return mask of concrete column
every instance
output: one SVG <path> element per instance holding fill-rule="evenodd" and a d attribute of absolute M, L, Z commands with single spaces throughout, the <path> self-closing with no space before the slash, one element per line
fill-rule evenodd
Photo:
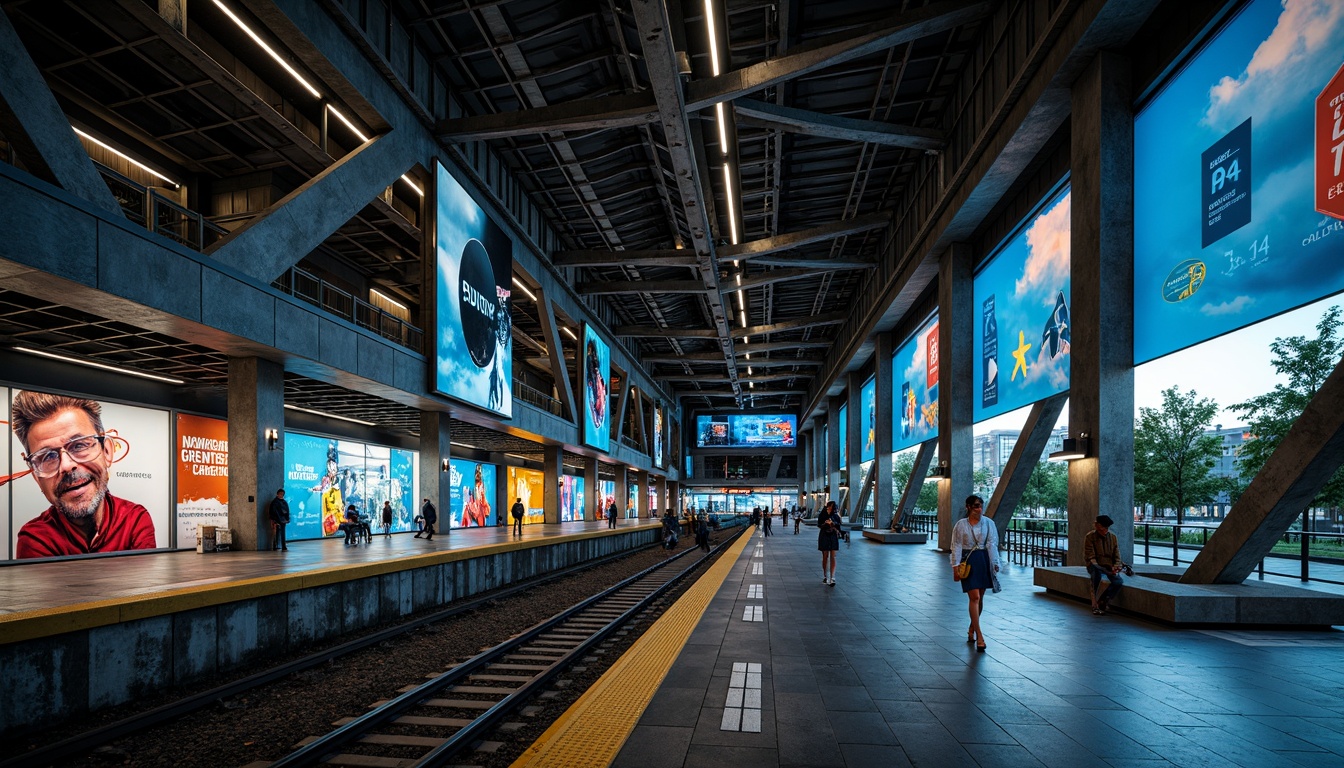
<path fill-rule="evenodd" d="M 638 513 L 638 517 L 642 519 L 648 518 L 649 514 L 648 489 L 649 491 L 649 476 L 646 471 L 636 470 L 636 477 L 637 486 L 636 495 L 636 506 Z"/>
<path fill-rule="evenodd" d="M 1088 435 L 1090 457 L 1069 463 L 1069 543 L 1066 565 L 1083 565 L 1083 540 L 1099 513 L 1111 516 L 1124 560 L 1131 561 L 1133 546 L 1133 425 L 1134 421 L 1132 296 L 1133 292 L 1133 134 L 1128 59 L 1103 50 L 1073 85 L 1071 129 L 1071 311 L 1072 323 L 1069 425 L 1071 436 Z"/>
<path fill-rule="evenodd" d="M 665 477 L 659 476 L 654 481 L 654 486 L 657 498 L 658 510 L 660 513 L 668 509 L 672 509 L 676 512 L 676 505 L 670 503 L 667 493 L 667 481 Z"/>
<path fill-rule="evenodd" d="M 416 513 L 423 505 L 424 499 L 428 498 L 434 505 L 438 513 L 436 533 L 447 536 L 450 532 L 450 498 L 451 484 L 449 474 L 443 467 L 450 458 L 450 427 L 451 419 L 447 413 L 435 411 L 420 411 L 420 465 L 419 469 L 420 493 L 416 503 Z"/>
<path fill-rule="evenodd" d="M 857 522 L 862 514 L 858 507 L 862 495 L 861 487 L 864 480 L 860 457 L 860 449 L 863 443 L 863 428 L 861 388 L 864 379 L 857 372 L 852 371 L 847 374 L 847 388 L 844 398 L 847 405 L 846 420 L 846 456 L 845 477 L 848 490 L 846 496 L 846 508 L 842 512 L 850 522 Z"/>
<path fill-rule="evenodd" d="M 686 507 L 682 498 L 681 491 L 681 483 L 668 480 L 668 486 L 669 504 L 676 514 L 680 514 Z"/>
<path fill-rule="evenodd" d="M 827 405 L 827 411 L 824 423 L 825 432 L 827 436 L 825 461 L 826 470 L 825 483 L 827 487 L 825 501 L 836 500 L 838 505 L 840 492 L 839 487 L 840 472 L 839 453 L 840 437 L 838 409 L 842 399 L 838 398 L 828 398 Z"/>
<path fill-rule="evenodd" d="M 797 503 L 801 506 L 805 504 L 804 500 L 811 484 L 810 475 L 811 470 L 810 451 L 810 433 L 804 433 L 800 430 L 797 443 L 798 449 L 798 486 Z"/>
<path fill-rule="evenodd" d="M 228 405 L 228 431 L 230 447 L 228 461 L 228 522 L 233 534 L 233 549 L 254 551 L 268 548 L 271 544 L 268 506 L 276 491 L 284 486 L 284 391 L 283 368 L 280 364 L 259 358 L 229 358 Z M 271 428 L 281 434 L 275 450 L 268 449 L 265 432 Z"/>
<path fill-rule="evenodd" d="M 892 472 L 893 468 L 892 447 L 893 432 L 892 427 L 893 382 L 892 359 L 895 344 L 890 332 L 877 335 L 875 350 L 875 363 L 876 375 L 875 398 L 876 405 L 875 448 L 874 525 L 879 528 L 889 528 L 893 516 Z"/>
<path fill-rule="evenodd" d="M 563 472 L 563 447 L 546 445 L 543 448 L 544 460 L 543 501 L 544 511 L 544 521 L 548 524 L 555 524 L 560 522 L 560 485 Z"/>
<path fill-rule="evenodd" d="M 972 271 L 975 257 L 967 244 L 955 243 L 939 258 L 939 403 L 938 458 L 951 466 L 951 477 L 939 480 L 938 541 L 939 549 L 950 550 L 952 526 L 965 515 L 965 499 L 972 492 L 973 472 L 973 426 L 972 341 L 977 326 L 972 297 Z"/>
<path fill-rule="evenodd" d="M 600 509 L 599 470 L 599 460 L 594 457 L 588 457 L 585 466 L 584 476 L 585 480 L 584 501 L 585 512 L 583 520 L 593 521 L 605 518 L 605 509 Z"/>
<path fill-rule="evenodd" d="M 618 464 L 615 468 L 614 473 L 615 499 L 618 510 L 618 516 L 623 518 L 627 516 L 628 493 L 628 486 L 627 467 L 623 464 Z"/>
<path fill-rule="evenodd" d="M 491 453 L 489 459 L 496 467 L 496 484 L 492 501 L 493 507 L 496 511 L 496 526 L 511 524 L 510 511 L 516 497 L 510 495 L 512 490 L 508 482 L 506 459 L 503 453 Z"/>

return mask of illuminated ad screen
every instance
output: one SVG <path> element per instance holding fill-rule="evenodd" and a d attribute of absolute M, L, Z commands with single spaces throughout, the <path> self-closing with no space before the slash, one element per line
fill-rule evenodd
<path fill-rule="evenodd" d="M 92 436 L 79 444 L 84 448 L 81 464 L 92 482 L 80 483 L 64 452 L 56 453 L 58 461 L 40 477 L 24 461 L 25 448 L 12 423 L 6 423 L 11 435 L 7 449 L 6 471 L 0 475 L 0 505 L 6 533 L 7 557 L 25 559 L 88 554 L 87 540 L 76 525 L 101 509 L 104 519 L 93 552 L 109 552 L 170 547 L 174 506 L 169 499 L 173 466 L 170 412 L 79 398 L 50 402 L 57 396 L 36 391 L 0 388 L 7 420 L 13 414 L 26 425 L 27 449 L 35 456 L 60 447 L 73 449 L 72 437 Z M 75 482 L 79 486 L 57 495 L 61 482 Z M 54 415 L 44 415 L 48 403 L 58 406 Z M 195 546 L 194 533 L 182 546 Z M 101 421 L 101 429 L 93 419 L 94 410 Z M 91 438 L 101 431 L 106 436 L 101 440 Z"/>
<path fill-rule="evenodd" d="M 581 476 L 563 475 L 561 479 L 561 510 L 561 522 L 583 521 L 585 512 L 585 480 Z"/>
<path fill-rule="evenodd" d="M 350 505 L 375 530 L 381 531 L 381 512 L 385 501 L 390 503 L 393 510 L 392 532 L 417 530 L 414 518 L 419 512 L 416 495 L 416 452 L 350 441 L 286 431 L 284 438 L 285 488 L 291 516 L 286 532 L 288 540 L 313 539 L 344 534 L 339 528 Z M 439 527 L 443 525 L 441 509 Z"/>
<path fill-rule="evenodd" d="M 481 527 L 498 525 L 497 511 L 492 508 L 492 499 L 496 489 L 497 467 L 493 464 L 461 459 L 450 459 L 450 526 L 454 528 Z"/>
<path fill-rule="evenodd" d="M 892 362 L 893 382 L 892 451 L 897 452 L 937 437 L 939 431 L 938 408 L 939 363 L 938 321 L 936 317 L 927 322 L 894 353 Z"/>
<path fill-rule="evenodd" d="M 860 463 L 872 461 L 875 457 L 875 428 L 877 416 L 876 401 L 876 385 L 875 378 L 870 377 L 860 390 L 861 414 L 862 421 L 861 426 L 862 441 L 860 455 Z"/>
<path fill-rule="evenodd" d="M 524 524 L 545 523 L 544 510 L 544 474 L 539 471 L 513 467 L 507 467 L 507 479 L 512 507 L 512 500 L 520 498 L 525 509 Z"/>
<path fill-rule="evenodd" d="M 1344 98 L 1344 10 L 1338 0 L 1252 0 L 1139 112 L 1134 125 L 1135 182 L 1134 209 L 1134 359 L 1139 364 L 1344 290 L 1344 131 L 1340 123 Z"/>
<path fill-rule="evenodd" d="M 178 414 L 176 418 L 176 476 L 177 480 L 176 525 L 178 545 L 184 547 L 194 543 L 199 524 L 228 528 L 228 434 L 227 421 L 218 419 L 184 414 Z"/>
<path fill-rule="evenodd" d="M 653 413 L 653 462 L 655 467 L 659 468 L 663 467 L 663 412 L 661 406 L 655 406 Z"/>
<path fill-rule="evenodd" d="M 602 451 L 609 451 L 610 439 L 609 411 L 610 359 L 610 348 L 596 333 L 592 327 L 585 324 L 581 359 L 583 387 L 583 400 L 584 424 L 583 437 L 585 444 Z"/>
<path fill-rule="evenodd" d="M 512 350 L 511 323 L 512 243 L 503 230 L 492 221 L 442 165 L 437 165 L 436 255 L 437 269 L 437 313 L 435 388 L 440 393 L 509 418 L 512 414 Z"/>
<path fill-rule="evenodd" d="M 616 501 L 616 484 L 614 480 L 601 480 L 598 485 L 599 503 L 598 518 L 605 518 L 607 509 Z M 617 511 L 617 516 L 621 517 L 621 511 L 618 504 Z"/>
<path fill-rule="evenodd" d="M 973 337 L 974 422 L 1023 407 L 1069 388 L 1071 323 L 1070 240 L 1070 199 L 1067 187 L 1030 221 L 1022 232 L 1007 243 L 973 279 L 973 296 L 980 324 Z"/>
<path fill-rule="evenodd" d="M 758 415 L 740 414 L 697 416 L 697 447 L 778 448 L 796 446 L 796 416 L 783 414 Z"/>
<path fill-rule="evenodd" d="M 848 408 L 847 404 L 840 406 L 838 412 L 839 468 L 843 470 L 848 467 L 848 420 L 847 416 Z"/>

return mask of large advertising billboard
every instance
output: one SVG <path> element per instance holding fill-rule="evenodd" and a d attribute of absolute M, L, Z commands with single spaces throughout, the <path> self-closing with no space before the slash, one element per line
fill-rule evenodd
<path fill-rule="evenodd" d="M 839 470 L 847 470 L 848 464 L 848 408 L 847 404 L 842 404 L 838 410 L 838 430 Z"/>
<path fill-rule="evenodd" d="M 860 390 L 861 414 L 861 433 L 860 462 L 865 463 L 871 461 L 875 458 L 875 429 L 877 416 L 876 401 L 876 382 L 874 377 L 870 377 L 862 386 Z"/>
<path fill-rule="evenodd" d="M 610 374 L 610 352 L 608 344 L 600 338 L 592 327 L 585 324 L 582 349 L 579 356 L 581 369 L 583 398 L 583 439 L 585 444 L 602 451 L 608 451 L 610 446 L 609 396 Z"/>
<path fill-rule="evenodd" d="M 939 347 L 938 338 L 939 324 L 936 317 L 927 322 L 893 354 L 892 369 L 893 374 L 892 451 L 897 452 L 937 437 L 939 430 L 938 406 L 939 388 Z"/>
<path fill-rule="evenodd" d="M 974 421 L 980 421 L 1030 404 L 1069 389 L 1071 324 L 1070 197 L 1067 188 L 1045 204 L 1041 212 L 1025 226 L 1022 232 L 1004 245 L 973 279 L 973 301 L 979 313 L 979 327 L 973 338 Z"/>
<path fill-rule="evenodd" d="M 653 449 L 653 463 L 655 467 L 662 468 L 664 463 L 663 454 L 663 411 L 661 406 L 655 404 L 653 412 L 653 439 L 652 443 Z"/>
<path fill-rule="evenodd" d="M 598 484 L 598 502 L 599 506 L 598 513 L 599 518 L 604 519 L 608 508 L 616 502 L 616 484 L 614 480 L 600 480 Z M 623 512 L 619 505 L 617 507 L 617 517 L 623 517 Z"/>
<path fill-rule="evenodd" d="M 441 164 L 436 165 L 437 198 L 436 211 L 437 327 L 434 331 L 436 352 L 435 389 L 441 393 L 508 418 L 512 416 L 512 347 L 511 324 L 512 242 Z"/>
<path fill-rule="evenodd" d="M 497 467 L 493 464 L 460 459 L 450 459 L 450 526 L 454 528 L 497 526 L 498 518 L 492 500 L 496 489 Z"/>
<path fill-rule="evenodd" d="M 561 479 L 561 522 L 581 521 L 585 519 L 585 480 L 582 476 L 563 475 Z"/>
<path fill-rule="evenodd" d="M 509 466 L 507 470 L 507 480 L 511 499 L 520 499 L 525 509 L 524 524 L 545 523 L 544 508 L 544 474 L 539 471 Z"/>
<path fill-rule="evenodd" d="M 346 509 L 353 505 L 358 513 L 378 528 L 384 502 L 389 502 L 393 510 L 392 532 L 415 530 L 414 517 L 419 508 L 416 502 L 416 452 L 287 431 L 284 436 L 285 490 L 291 514 L 287 535 L 288 540 L 311 539 L 337 535 Z"/>
<path fill-rule="evenodd" d="M 1344 129 L 1339 128 L 1342 100 L 1331 107 L 1328 87 L 1344 63 L 1344 6 L 1336 0 L 1252 0 L 1143 107 L 1134 122 L 1134 361 L 1142 363 L 1344 290 L 1344 221 L 1317 210 L 1317 198 L 1339 177 L 1344 149 Z M 1322 109 L 1327 136 L 1315 130 Z"/>
<path fill-rule="evenodd" d="M 176 471 L 177 485 L 176 522 L 178 546 L 184 547 L 194 543 L 198 525 L 207 525 L 228 528 L 228 428 L 225 420 L 178 413 L 176 421 Z M 270 493 L 262 492 L 262 498 L 268 497 Z"/>
<path fill-rule="evenodd" d="M 697 447 L 773 448 L 796 447 L 796 416 L 789 414 L 718 414 L 714 415 L 699 415 L 696 420 L 697 428 L 696 437 Z"/>
<path fill-rule="evenodd" d="M 48 393 L 11 389 L 5 401 L 5 413 L 12 414 L 8 455 L 5 489 L 9 502 L 7 541 L 15 559 L 23 559 L 169 547 L 172 534 L 171 476 L 173 464 L 170 412 L 79 398 L 65 399 Z M 18 437 L 17 430 L 26 428 L 27 448 L 35 467 L 24 461 L 25 447 Z"/>

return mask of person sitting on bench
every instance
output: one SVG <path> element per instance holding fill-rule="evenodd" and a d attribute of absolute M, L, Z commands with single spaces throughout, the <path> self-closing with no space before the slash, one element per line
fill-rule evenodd
<path fill-rule="evenodd" d="M 1120 590 L 1124 582 L 1120 572 L 1126 567 L 1120 557 L 1117 536 L 1108 530 L 1114 522 L 1108 515 L 1099 515 L 1094 523 L 1094 530 L 1086 534 L 1084 541 L 1084 552 L 1086 565 L 1090 578 L 1093 615 L 1105 615 L 1109 608 L 1109 603 Z M 1104 575 L 1110 582 L 1104 593 L 1098 596 L 1099 585 Z"/>
<path fill-rule="evenodd" d="M 345 544 L 358 544 L 360 535 L 364 535 L 366 541 L 371 540 L 371 531 L 367 523 L 362 521 L 354 504 L 347 506 L 343 522 L 339 525 L 339 529 L 345 533 Z"/>

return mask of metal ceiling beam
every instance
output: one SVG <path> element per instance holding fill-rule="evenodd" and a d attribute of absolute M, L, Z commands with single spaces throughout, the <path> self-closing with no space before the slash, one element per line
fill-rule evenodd
<path fill-rule="evenodd" d="M 835 345 L 828 341 L 814 340 L 812 341 L 799 341 L 767 342 L 737 346 L 736 350 L 739 355 L 763 353 L 774 351 L 790 351 L 807 348 L 829 348 Z"/>
<path fill-rule="evenodd" d="M 739 117 L 752 124 L 807 135 L 831 138 L 858 143 L 867 143 L 929 151 L 940 151 L 946 144 L 944 134 L 940 131 L 877 121 L 836 116 L 814 111 L 776 105 L 749 99 L 737 99 L 732 103 Z"/>
<path fill-rule="evenodd" d="M 582 295 L 636 294 L 645 293 L 684 294 L 703 294 L 712 291 L 717 292 L 717 288 L 708 288 L 701 280 L 637 280 L 629 281 L 587 282 L 576 285 L 576 292 Z M 718 359 L 724 360 L 721 354 Z"/>
<path fill-rule="evenodd" d="M 716 383 L 728 383 L 730 379 L 723 377 L 701 375 L 677 375 L 657 376 L 653 378 L 663 382 L 693 382 Z M 802 378 L 810 378 L 812 374 L 788 373 L 782 374 L 771 374 L 740 377 L 739 381 L 743 383 L 753 382 L 760 383 L 778 381 L 796 380 Z"/>
<path fill-rule="evenodd" d="M 738 336 L 753 336 L 798 329 L 841 324 L 847 319 L 847 313 L 834 313 L 778 322 L 773 324 L 760 326 L 753 326 L 735 331 Z"/>
<path fill-rule="evenodd" d="M 983 0 L 950 0 L 886 17 L 885 21 L 872 25 L 869 32 L 855 36 L 844 33 L 827 36 L 795 49 L 792 53 L 775 57 L 718 76 L 692 81 L 686 87 L 685 106 L 686 110 L 698 110 L 754 92 L 813 71 L 838 64 L 901 44 L 939 33 L 976 20 L 990 11 L 992 4 Z"/>
<path fill-rule="evenodd" d="M 891 221 L 891 213 L 876 213 L 842 221 L 735 245 L 720 248 L 719 255 L 722 260 L 746 260 L 844 236 L 886 227 Z"/>
<path fill-rule="evenodd" d="M 614 251 L 581 250 L 556 252 L 552 258 L 552 263 L 558 267 L 617 266 L 637 265 L 660 266 L 697 266 L 698 258 L 694 252 L 686 249 L 667 249 L 665 250 L 636 250 Z"/>
<path fill-rule="evenodd" d="M 644 92 L 591 99 L 587 99 L 509 112 L 445 120 L 438 123 L 437 132 L 443 140 L 461 142 L 545 133 L 556 131 L 587 131 L 639 125 L 657 120 L 659 114 L 652 93 Z"/>
<path fill-rule="evenodd" d="M 700 391 L 688 390 L 675 390 L 679 397 L 692 397 L 699 396 L 716 398 L 721 397 L 736 397 L 736 394 L 729 390 L 709 389 Z M 806 390 L 758 390 L 752 389 L 746 393 L 757 398 L 775 396 L 800 396 L 808 394 Z"/>
<path fill-rule="evenodd" d="M 741 395 L 733 354 L 733 334 L 730 324 L 730 313 L 719 289 L 719 267 L 701 174 L 696 161 L 673 36 L 664 0 L 632 0 L 631 4 L 644 54 L 648 77 L 658 106 L 659 117 L 676 184 L 679 206 L 684 210 L 690 231 L 693 249 L 699 259 L 697 266 L 704 285 L 711 291 L 704 295 L 714 323 L 714 337 L 721 343 L 732 387 Z"/>
<path fill-rule="evenodd" d="M 736 290 L 750 289 L 787 281 L 813 277 L 817 276 L 817 270 L 808 268 L 809 269 L 778 269 L 750 276 L 742 280 L 740 284 L 735 286 Z"/>
<path fill-rule="evenodd" d="M 852 269 L 857 270 L 874 269 L 877 265 L 876 259 L 838 259 L 816 258 L 782 257 L 764 257 L 753 261 L 754 264 L 763 265 L 793 267 L 806 267 L 818 270 L 831 271 Z"/>
<path fill-rule="evenodd" d="M 676 328 L 653 326 L 619 326 L 612 329 L 614 335 L 620 337 L 687 338 L 700 338 L 717 339 L 721 338 L 720 332 L 715 329 Z"/>

